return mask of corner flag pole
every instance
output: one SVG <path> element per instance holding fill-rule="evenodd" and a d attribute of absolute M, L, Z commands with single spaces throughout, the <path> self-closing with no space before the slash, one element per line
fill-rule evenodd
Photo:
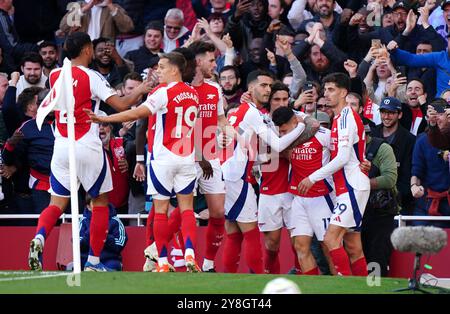
<path fill-rule="evenodd" d="M 74 111 L 75 101 L 73 93 L 73 87 L 76 82 L 73 82 L 72 71 L 72 65 L 70 60 L 65 57 L 64 63 L 59 76 L 55 82 L 49 93 L 44 99 L 38 109 L 36 119 L 37 126 L 40 132 L 45 118 L 49 113 L 57 108 L 60 110 L 60 119 L 64 119 L 64 111 L 67 115 L 67 122 L 69 146 L 69 170 L 70 180 L 71 202 L 72 228 L 73 262 L 73 266 L 74 274 L 81 274 L 80 252 L 78 208 L 78 189 L 75 158 L 75 144 Z"/>
<path fill-rule="evenodd" d="M 70 63 L 70 65 L 67 69 L 68 72 L 64 83 L 66 90 L 64 94 L 66 99 L 67 113 L 68 141 L 69 139 L 69 162 L 70 184 L 71 204 L 72 226 L 72 235 L 73 257 L 73 270 L 74 274 L 81 274 L 80 247 L 79 224 L 78 194 L 78 190 L 75 154 L 75 129 L 74 125 L 75 121 L 74 114 L 74 107 L 75 101 L 73 93 L 73 83 L 71 63 L 67 59 L 64 61 Z"/>

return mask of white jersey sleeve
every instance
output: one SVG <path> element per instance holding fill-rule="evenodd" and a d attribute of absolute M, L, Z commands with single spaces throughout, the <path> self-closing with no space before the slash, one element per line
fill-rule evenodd
<path fill-rule="evenodd" d="M 352 113 L 349 108 L 344 108 L 337 122 L 338 134 L 338 151 L 336 157 L 332 160 L 326 165 L 309 176 L 310 181 L 314 183 L 325 178 L 329 177 L 336 172 L 342 168 L 347 164 L 350 159 L 350 156 L 355 139 L 356 133 L 356 125 Z"/>
<path fill-rule="evenodd" d="M 357 127 L 351 110 L 347 107 L 342 110 L 341 115 L 339 119 L 337 124 L 338 134 L 338 148 L 347 147 L 352 147 L 355 142 L 355 137 L 357 134 Z"/>
<path fill-rule="evenodd" d="M 324 147 L 330 150 L 331 144 L 331 132 L 330 130 L 323 127 L 320 127 L 316 135 L 317 138 L 322 145 Z"/>
<path fill-rule="evenodd" d="M 287 148 L 287 147 L 299 137 L 306 127 L 303 123 L 299 123 L 296 128 L 284 136 L 280 137 L 265 123 L 263 118 L 261 114 L 260 115 L 256 108 L 255 110 L 249 110 L 249 111 L 244 118 L 250 128 L 268 145 L 276 152 L 280 152 Z"/>
<path fill-rule="evenodd" d="M 295 115 L 300 117 L 304 119 L 305 118 L 309 116 L 307 115 L 303 112 L 295 110 L 293 110 Z"/>
<path fill-rule="evenodd" d="M 117 95 L 117 93 L 110 85 L 104 77 L 99 73 L 93 70 L 90 70 L 89 73 L 90 84 L 90 88 L 92 96 L 98 97 L 101 100 L 105 102 L 110 97 L 114 95 Z"/>
<path fill-rule="evenodd" d="M 150 110 L 152 114 L 154 114 L 158 111 L 165 109 L 167 107 L 168 101 L 167 91 L 166 88 L 159 88 L 159 89 L 155 91 L 152 95 L 149 96 L 143 104 L 144 105 Z"/>
<path fill-rule="evenodd" d="M 219 95 L 217 111 L 218 109 L 218 116 L 224 115 L 225 114 L 224 107 L 224 99 L 223 95 L 222 90 L 219 86 L 218 88 L 218 95 Z"/>

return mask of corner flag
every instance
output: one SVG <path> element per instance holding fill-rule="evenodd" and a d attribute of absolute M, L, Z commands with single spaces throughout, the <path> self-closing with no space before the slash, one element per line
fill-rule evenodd
<path fill-rule="evenodd" d="M 69 152 L 68 157 L 69 161 L 71 204 L 72 230 L 73 260 L 74 265 L 73 269 L 75 274 L 81 273 L 79 234 L 78 193 L 78 181 L 76 172 L 75 151 L 75 139 L 74 112 L 75 100 L 73 91 L 72 62 L 66 58 L 64 62 L 58 78 L 53 85 L 49 93 L 44 99 L 38 109 L 37 113 L 36 122 L 39 130 L 41 130 L 42 124 L 46 116 L 52 111 L 56 109 L 67 112 L 67 120 L 69 147 Z"/>

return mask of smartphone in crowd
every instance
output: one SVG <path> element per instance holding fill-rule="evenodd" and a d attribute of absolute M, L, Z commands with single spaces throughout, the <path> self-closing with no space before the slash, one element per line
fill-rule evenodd
<path fill-rule="evenodd" d="M 381 48 L 382 47 L 381 42 L 381 40 L 379 39 L 372 39 L 371 43 L 372 47 L 379 48 Z"/>
<path fill-rule="evenodd" d="M 313 84 L 312 82 L 306 82 L 303 87 L 303 92 L 305 91 L 312 90 L 314 85 Z"/>

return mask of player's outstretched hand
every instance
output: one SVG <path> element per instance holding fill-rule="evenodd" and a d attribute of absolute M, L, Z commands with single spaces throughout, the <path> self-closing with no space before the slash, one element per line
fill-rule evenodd
<path fill-rule="evenodd" d="M 155 84 L 153 80 L 149 81 L 145 81 L 141 83 L 138 87 L 138 89 L 139 93 L 143 95 L 146 94 L 150 93 L 154 88 L 155 86 Z"/>
<path fill-rule="evenodd" d="M 233 127 L 231 126 L 225 126 L 225 127 L 221 129 L 217 137 L 218 144 L 219 148 L 223 149 L 224 148 L 231 144 L 236 135 L 236 132 L 235 132 Z"/>
<path fill-rule="evenodd" d="M 133 177 L 136 181 L 140 182 L 144 182 L 146 176 L 145 165 L 141 163 L 137 162 L 135 167 L 133 175 Z"/>
<path fill-rule="evenodd" d="M 83 110 L 89 117 L 88 123 L 96 123 L 107 122 L 102 120 L 106 117 L 100 117 L 95 114 L 92 110 L 85 108 Z"/>
<path fill-rule="evenodd" d="M 200 161 L 199 160 L 199 165 L 201 168 L 203 172 L 203 175 L 204 179 L 208 180 L 209 178 L 213 177 L 213 170 L 211 165 L 210 162 L 204 159 Z"/>
<path fill-rule="evenodd" d="M 241 96 L 240 101 L 241 103 L 245 102 L 249 103 L 252 102 L 252 97 L 250 92 L 248 91 L 244 92 Z"/>
<path fill-rule="evenodd" d="M 303 179 L 298 186 L 298 192 L 303 195 L 307 193 L 309 190 L 314 184 L 315 183 L 312 183 L 308 177 L 307 177 Z"/>

